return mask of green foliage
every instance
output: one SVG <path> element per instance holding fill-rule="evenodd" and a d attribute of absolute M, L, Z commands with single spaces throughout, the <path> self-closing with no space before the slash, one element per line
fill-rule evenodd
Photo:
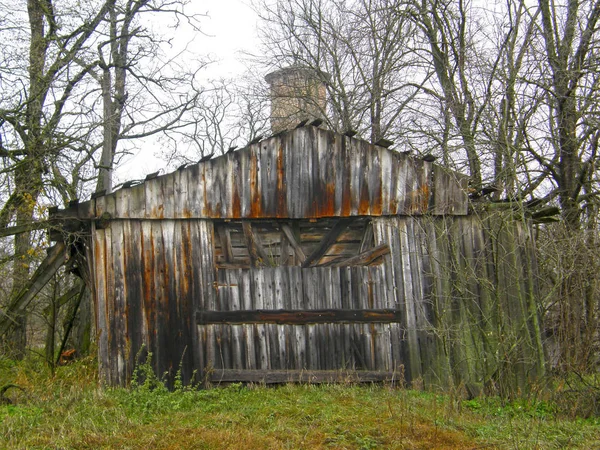
<path fill-rule="evenodd" d="M 0 380 L 21 385 L 26 390 L 11 393 L 12 405 L 0 405 L 0 448 L 209 448 L 338 448 L 361 449 L 388 448 L 472 448 L 479 447 L 502 448 L 587 448 L 600 445 L 597 434 L 598 417 L 586 419 L 563 417 L 553 401 L 522 398 L 507 403 L 498 398 L 484 397 L 463 401 L 447 395 L 374 385 L 290 385 L 270 387 L 237 384 L 205 390 L 183 385 L 179 374 L 171 391 L 152 371 L 152 355 L 136 366 L 134 380 L 128 388 L 99 387 L 94 360 L 86 359 L 57 369 L 53 377 L 39 357 L 17 363 L 0 359 Z"/>
<path fill-rule="evenodd" d="M 481 414 L 488 417 L 530 418 L 541 419 L 551 419 L 555 418 L 556 410 L 556 405 L 550 402 L 524 399 L 524 398 L 509 402 L 505 402 L 497 397 L 489 397 L 485 398 L 480 398 L 464 401 L 463 405 L 472 411 L 476 411 Z"/>

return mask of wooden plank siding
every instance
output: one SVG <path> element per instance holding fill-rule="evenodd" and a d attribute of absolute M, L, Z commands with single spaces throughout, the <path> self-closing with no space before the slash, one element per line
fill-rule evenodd
<path fill-rule="evenodd" d="M 54 219 L 95 219 L 108 212 L 112 218 L 151 219 L 211 218 L 233 219 L 248 218 L 285 218 L 300 219 L 330 217 L 408 215 L 431 213 L 438 215 L 467 215 L 467 177 L 451 171 L 446 171 L 430 162 L 315 127 L 302 127 L 264 140 L 237 151 L 146 181 L 140 185 L 121 189 L 111 194 L 99 197 L 53 214 Z"/>
<path fill-rule="evenodd" d="M 528 224 L 506 212 L 469 212 L 466 177 L 425 161 L 315 127 L 304 127 L 279 134 L 245 148 L 52 213 L 52 223 L 64 223 L 64 231 L 91 233 L 91 273 L 96 312 L 100 374 L 108 384 L 126 384 L 131 378 L 135 364 L 151 356 L 155 373 L 171 382 L 179 369 L 186 384 L 196 375 L 201 379 L 285 380 L 321 370 L 324 378 L 354 370 L 398 375 L 432 388 L 462 385 L 474 396 L 488 385 L 524 389 L 528 379 L 544 374 L 544 361 L 537 301 L 535 253 Z M 229 317 L 232 323 L 219 323 Z"/>
<path fill-rule="evenodd" d="M 138 355 L 143 361 L 151 352 L 153 366 L 158 374 L 169 374 L 170 380 L 181 366 L 183 380 L 190 381 L 194 370 L 203 364 L 203 355 L 197 354 L 195 312 L 200 308 L 214 306 L 212 238 L 212 225 L 204 221 L 160 221 L 114 220 L 108 229 L 94 229 L 95 296 L 97 315 L 97 326 L 101 373 L 107 384 L 125 384 L 130 378 Z"/>
<path fill-rule="evenodd" d="M 543 374 L 543 359 L 532 262 L 533 246 L 527 225 L 488 213 L 484 216 L 402 216 L 373 218 L 374 245 L 388 245 L 390 250 L 380 265 L 351 267 L 320 266 L 304 268 L 298 266 L 222 269 L 216 264 L 214 222 L 209 220 L 112 220 L 109 228 L 93 229 L 95 294 L 99 340 L 100 371 L 107 384 L 125 384 L 130 378 L 138 353 L 143 358 L 151 351 L 153 368 L 170 381 L 180 367 L 184 382 L 190 382 L 193 374 L 215 380 L 222 374 L 246 373 L 246 379 L 254 378 L 250 371 L 315 371 L 358 370 L 403 373 L 407 381 L 421 380 L 428 388 L 462 384 L 475 395 L 488 383 L 508 382 L 522 388 L 529 377 Z M 292 315 L 301 312 L 341 311 L 338 318 L 301 321 L 268 319 L 283 311 Z M 250 319 L 217 324 L 215 320 L 196 320 L 203 317 L 243 317 L 249 311 Z M 352 311 L 374 312 L 378 319 L 349 321 Z M 503 375 L 509 362 L 515 375 L 507 381 Z M 258 321 L 257 310 L 269 312 Z"/>
<path fill-rule="evenodd" d="M 382 354 L 391 354 L 390 323 L 395 321 L 395 298 L 378 298 L 378 304 L 373 305 L 371 285 L 383 282 L 384 271 L 379 267 L 308 268 L 290 267 L 230 270 L 218 269 L 218 308 L 205 315 L 200 312 L 199 334 L 207 338 L 200 341 L 201 352 L 215 355 L 208 365 L 213 369 L 259 369 L 263 370 L 302 369 L 318 370 L 349 369 L 393 371 L 400 362 L 387 357 L 376 363 L 371 356 L 373 352 L 362 345 L 366 335 L 375 340 L 374 344 Z M 236 319 L 232 323 L 222 324 L 204 318 L 228 316 L 224 311 L 230 311 L 229 316 L 246 317 L 245 324 Z M 294 313 L 289 313 L 287 321 L 268 319 L 276 314 L 281 318 L 281 311 L 303 311 L 306 320 L 293 319 Z M 352 307 L 342 313 L 343 318 L 336 319 L 314 318 L 318 314 L 329 314 L 333 317 L 335 309 L 339 311 L 344 303 Z M 354 322 L 379 322 L 366 325 L 348 323 L 351 314 L 350 310 L 369 310 Z M 348 283 L 354 286 L 354 292 L 345 291 L 346 299 L 342 293 L 342 286 Z M 243 313 L 258 310 L 265 311 L 261 316 L 267 320 L 257 320 L 259 313 Z M 368 320 L 368 311 L 379 318 Z M 243 296 L 246 301 L 242 305 L 236 300 Z M 231 336 L 244 336 L 241 343 Z M 236 351 L 242 353 L 242 358 L 236 359 Z"/>

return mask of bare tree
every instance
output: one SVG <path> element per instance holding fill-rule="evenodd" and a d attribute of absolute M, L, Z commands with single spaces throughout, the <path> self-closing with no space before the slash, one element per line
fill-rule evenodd
<path fill-rule="evenodd" d="M 352 127 L 375 138 L 386 135 L 417 151 L 441 155 L 446 165 L 469 171 L 475 196 L 489 183 L 492 201 L 509 201 L 525 215 L 555 220 L 544 215 L 560 209 L 564 231 L 545 224 L 538 235 L 546 240 L 550 229 L 558 236 L 569 236 L 581 248 L 567 252 L 540 240 L 542 246 L 557 253 L 542 252 L 544 268 L 552 266 L 558 275 L 545 277 L 550 284 L 546 305 L 553 305 L 547 323 L 557 320 L 564 367 L 589 368 L 598 336 L 599 280 L 587 251 L 597 245 L 600 196 L 598 161 L 599 123 L 599 0 L 546 1 L 507 0 L 490 4 L 461 0 L 346 1 L 322 0 L 285 0 L 260 3 L 259 14 L 264 21 L 265 56 L 281 65 L 299 64 L 331 75 L 323 78 L 331 100 L 329 125 L 340 132 Z"/>
<path fill-rule="evenodd" d="M 543 40 L 539 55 L 548 70 L 539 82 L 545 93 L 548 125 L 548 142 L 552 149 L 551 158 L 540 158 L 551 175 L 554 187 L 552 194 L 557 197 L 570 247 L 576 249 L 575 253 L 562 252 L 562 258 L 571 257 L 572 266 L 556 282 L 558 293 L 558 336 L 561 368 L 587 371 L 593 363 L 597 349 L 598 311 L 600 303 L 599 283 L 595 259 L 585 261 L 590 248 L 597 248 L 598 202 L 600 192 L 598 174 L 598 141 L 600 137 L 598 88 L 600 80 L 599 37 L 600 1 L 573 1 L 556 3 L 539 0 L 540 30 Z"/>
<path fill-rule="evenodd" d="M 185 125 L 185 116 L 197 103 L 198 97 L 192 88 L 195 72 L 201 65 L 191 70 L 175 66 L 175 58 L 165 58 L 160 49 L 166 41 L 144 28 L 141 17 L 170 14 L 176 26 L 182 19 L 195 30 L 198 26 L 197 17 L 184 14 L 185 0 L 98 0 L 82 4 L 66 2 L 56 3 L 51 0 L 28 0 L 26 10 L 20 10 L 18 5 L 4 5 L 0 32 L 6 44 L 1 50 L 3 82 L 0 91 L 0 156 L 2 160 L 1 182 L 6 188 L 0 209 L 0 229 L 13 223 L 20 232 L 14 236 L 14 254 L 18 261 L 12 265 L 13 297 L 28 276 L 32 235 L 28 225 L 45 214 L 41 206 L 57 196 L 64 203 L 79 197 L 102 171 L 97 187 L 110 190 L 110 178 L 118 143 L 169 131 Z M 12 321 L 17 331 L 12 347 L 22 353 L 25 343 L 22 323 L 25 317 L 17 311 L 5 311 L 2 320 Z M 24 45 L 28 45 L 27 58 L 22 57 Z M 99 116 L 97 105 L 103 105 L 103 114 Z"/>
<path fill-rule="evenodd" d="M 329 118 L 329 127 L 341 131 L 352 129 L 368 135 L 373 142 L 384 136 L 395 139 L 400 135 L 399 118 L 405 105 L 415 96 L 418 75 L 415 62 L 406 44 L 412 37 L 414 29 L 407 15 L 394 13 L 402 9 L 402 2 L 395 0 L 346 0 L 333 2 L 322 0 L 284 0 L 273 5 L 269 2 L 258 2 L 256 9 L 264 24 L 261 30 L 264 47 L 264 58 L 259 58 L 265 66 L 272 68 L 273 61 L 277 61 L 277 66 L 296 65 L 313 69 L 326 85 L 332 110 L 323 115 Z"/>
<path fill-rule="evenodd" d="M 171 132 L 166 138 L 173 144 L 164 146 L 161 156 L 169 165 L 196 163 L 199 159 L 226 153 L 230 149 L 241 147 L 258 136 L 268 133 L 268 119 L 267 104 L 268 94 L 262 85 L 253 78 L 208 80 L 198 92 L 198 104 L 190 113 L 191 119 L 187 125 Z"/>

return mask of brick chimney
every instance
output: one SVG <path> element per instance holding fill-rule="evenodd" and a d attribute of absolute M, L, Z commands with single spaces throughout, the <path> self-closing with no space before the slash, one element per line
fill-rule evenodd
<path fill-rule="evenodd" d="M 266 74 L 265 79 L 270 86 L 271 104 L 271 129 L 274 134 L 284 130 L 293 128 L 303 120 L 323 119 L 325 115 L 326 101 L 326 87 L 322 79 L 323 73 L 319 78 L 319 73 L 312 69 L 300 66 L 291 66 Z"/>

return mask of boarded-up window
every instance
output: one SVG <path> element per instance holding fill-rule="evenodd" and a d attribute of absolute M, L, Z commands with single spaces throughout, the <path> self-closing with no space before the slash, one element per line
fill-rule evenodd
<path fill-rule="evenodd" d="M 325 219 L 274 221 L 265 220 L 259 221 L 215 221 L 215 261 L 218 268 L 236 268 L 295 266 L 309 267 L 322 266 L 372 265 L 381 263 L 383 255 L 389 252 L 387 245 L 374 247 L 373 231 L 370 220 L 366 218 L 343 218 L 339 219 Z"/>

